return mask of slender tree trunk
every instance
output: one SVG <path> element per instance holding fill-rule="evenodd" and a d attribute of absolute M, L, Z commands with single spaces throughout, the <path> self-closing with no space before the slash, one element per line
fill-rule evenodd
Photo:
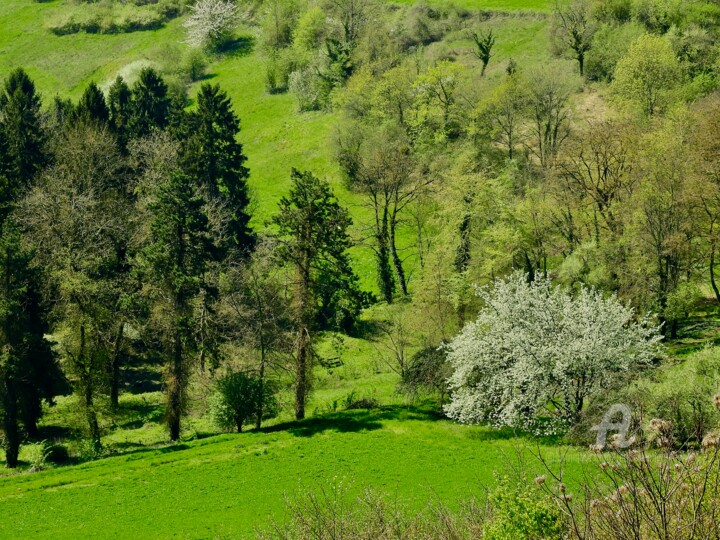
<path fill-rule="evenodd" d="M 712 242 L 711 247 L 709 266 L 710 280 L 713 291 L 719 306 L 720 304 L 720 291 L 716 282 L 715 275 L 715 255 L 716 247 L 714 242 Z"/>
<path fill-rule="evenodd" d="M 118 326 L 114 346 L 111 367 L 111 378 L 110 399 L 112 409 L 117 409 L 119 405 L 120 370 L 121 358 L 125 324 L 122 319 Z"/>
<path fill-rule="evenodd" d="M 5 437 L 4 446 L 6 457 L 6 468 L 16 468 L 18 464 L 18 459 L 20 444 L 20 435 L 18 421 L 18 406 L 15 394 L 13 382 L 7 374 L 3 383 L 5 387 L 3 409 L 3 428 Z"/>
<path fill-rule="evenodd" d="M 255 429 L 260 431 L 264 412 L 263 408 L 264 398 L 264 379 L 265 375 L 266 351 L 265 343 L 263 338 L 260 339 L 260 358 L 261 358 L 259 374 L 259 396 L 256 415 L 256 422 Z"/>
<path fill-rule="evenodd" d="M 297 351 L 296 366 L 295 407 L 295 415 L 297 420 L 305 419 L 305 408 L 307 396 L 309 389 L 308 372 L 312 354 L 310 334 L 311 311 L 309 255 L 306 254 L 300 265 L 299 280 L 297 323 L 298 322 L 296 347 Z"/>
<path fill-rule="evenodd" d="M 382 215 L 378 214 L 378 210 L 376 206 L 376 233 L 377 249 L 376 256 L 377 260 L 378 284 L 383 298 L 388 304 L 392 304 L 395 286 L 390 263 L 389 232 L 388 219 L 388 211 L 387 207 L 382 209 Z"/>
<path fill-rule="evenodd" d="M 401 258 L 400 258 L 397 250 L 395 233 L 397 224 L 394 214 L 390 223 L 389 232 L 389 243 L 393 262 L 402 293 L 406 298 L 408 295 L 408 290 L 407 281 Z"/>
<path fill-rule="evenodd" d="M 577 58 L 579 65 L 579 69 L 581 77 L 584 76 L 584 53 L 578 53 Z"/>
<path fill-rule="evenodd" d="M 180 437 L 184 379 L 182 355 L 183 357 L 181 333 L 179 329 L 176 329 L 174 338 L 173 349 L 173 356 L 171 361 L 168 388 L 168 403 L 167 420 L 170 433 L 170 439 L 173 441 L 178 441 Z"/>
<path fill-rule="evenodd" d="M 459 227 L 460 239 L 460 244 L 457 249 L 455 260 L 455 268 L 458 273 L 461 273 L 467 270 L 470 259 L 470 230 L 471 216 L 468 211 L 463 217 Z M 468 203 L 472 202 L 466 199 L 467 204 Z"/>
<path fill-rule="evenodd" d="M 87 347 L 86 327 L 84 321 L 80 325 L 80 344 L 78 356 L 82 372 L 83 396 L 86 419 L 88 426 L 89 434 L 96 452 L 101 449 L 101 442 L 99 425 L 94 405 L 94 386 L 92 368 L 92 359 L 88 354 Z"/>

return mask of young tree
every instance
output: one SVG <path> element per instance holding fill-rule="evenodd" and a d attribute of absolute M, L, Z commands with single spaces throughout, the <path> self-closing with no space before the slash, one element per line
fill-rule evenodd
<path fill-rule="evenodd" d="M 582 287 L 575 293 L 554 287 L 548 278 L 538 274 L 530 284 L 525 274 L 517 273 L 506 279 L 495 281 L 492 288 L 479 289 L 478 294 L 484 303 L 476 322 L 467 325 L 449 345 L 448 359 L 454 371 L 450 378 L 451 402 L 444 408 L 450 417 L 465 423 L 488 422 L 500 426 L 532 427 L 540 414 L 548 414 L 570 423 L 576 422 L 587 397 L 612 384 L 619 374 L 646 365 L 659 354 L 660 329 L 644 317 L 638 323 L 633 309 L 622 304 L 615 296 L 605 297 L 598 291 Z"/>
<path fill-rule="evenodd" d="M 192 46 L 217 50 L 227 43 L 237 22 L 237 7 L 232 0 L 200 0 L 190 7 L 191 12 L 183 24 L 187 33 L 186 42 Z"/>
<path fill-rule="evenodd" d="M 568 101 L 573 90 L 575 81 L 566 75 L 559 65 L 554 65 L 551 69 L 536 72 L 529 80 L 529 112 L 531 124 L 531 131 L 534 144 L 531 149 L 537 157 L 542 167 L 547 169 L 551 167 L 563 143 L 569 135 L 570 111 Z"/>
<path fill-rule="evenodd" d="M 317 312 L 319 287 L 328 274 L 334 277 L 334 285 L 338 288 L 353 291 L 357 286 L 347 252 L 352 243 L 347 231 L 352 222 L 347 211 L 339 205 L 327 182 L 321 180 L 309 172 L 303 172 L 293 169 L 291 176 L 293 184 L 288 196 L 280 200 L 280 213 L 273 218 L 272 223 L 277 227 L 280 244 L 279 253 L 281 259 L 294 267 L 294 306 L 293 315 L 295 330 L 295 412 L 297 420 L 305 417 L 305 405 L 310 386 L 309 376 L 313 358 L 312 333 Z"/>
<path fill-rule="evenodd" d="M 261 243 L 250 259 L 232 267 L 225 273 L 221 288 L 221 307 L 220 316 L 224 320 L 229 334 L 240 341 L 253 352 L 257 352 L 259 363 L 257 373 L 261 395 L 264 395 L 263 387 L 266 381 L 268 369 L 280 358 L 284 357 L 292 348 L 290 332 L 291 324 L 289 297 L 287 286 L 278 271 L 279 262 L 274 253 L 275 243 L 268 240 Z M 263 409 L 264 401 L 259 399 L 256 420 L 256 429 L 260 428 L 264 413 Z"/>
<path fill-rule="evenodd" d="M 252 374 L 241 371 L 229 373 L 216 382 L 216 392 L 211 401 L 211 416 L 218 427 L 225 429 L 236 429 L 238 433 L 242 432 L 243 425 L 250 419 L 255 417 L 258 430 L 263 417 L 271 418 L 276 415 L 279 407 L 272 387 L 260 378 Z"/>
<path fill-rule="evenodd" d="M 475 44 L 475 48 L 474 55 L 482 62 L 481 77 L 484 76 L 487 66 L 492 56 L 492 49 L 495 43 L 495 37 L 491 28 L 486 32 L 478 32 L 472 31 L 468 34 Z"/>
<path fill-rule="evenodd" d="M 665 37 L 646 34 L 637 39 L 616 66 L 614 80 L 611 86 L 612 91 L 621 99 L 637 107 L 646 115 L 651 116 L 664 110 L 673 101 L 673 92 L 681 81 L 682 73 L 680 65 L 669 41 Z"/>
<path fill-rule="evenodd" d="M 584 77 L 585 56 L 592 46 L 592 40 L 596 30 L 594 24 L 592 23 L 587 0 L 574 0 L 572 3 L 564 7 L 558 6 L 555 12 L 555 16 L 558 34 L 560 39 L 565 46 L 573 51 L 578 62 L 580 75 Z"/>
<path fill-rule="evenodd" d="M 212 242 L 208 218 L 205 212 L 206 203 L 192 179 L 176 170 L 161 182 L 148 205 L 151 237 L 140 257 L 140 264 L 147 278 L 148 292 L 154 302 L 152 325 L 155 329 L 166 361 L 165 381 L 166 395 L 166 421 L 169 428 L 171 440 L 178 441 L 180 434 L 182 417 L 185 412 L 190 363 L 198 347 L 195 329 L 198 320 L 197 301 L 204 284 L 203 277 L 208 267 L 217 257 L 216 249 Z"/>
<path fill-rule="evenodd" d="M 522 142 L 521 122 L 530 102 L 530 92 L 522 75 L 515 73 L 508 76 L 494 91 L 490 98 L 480 104 L 481 109 L 478 116 L 480 122 L 484 124 L 479 131 L 489 123 L 494 128 L 496 141 L 507 148 L 509 159 L 514 159 L 516 146 Z"/>

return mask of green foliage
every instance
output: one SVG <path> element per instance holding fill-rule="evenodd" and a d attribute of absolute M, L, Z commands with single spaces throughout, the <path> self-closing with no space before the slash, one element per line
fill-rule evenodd
<path fill-rule="evenodd" d="M 327 27 L 326 16 L 322 9 L 316 5 L 309 8 L 299 19 L 293 34 L 293 45 L 303 50 L 313 51 L 320 47 L 324 40 L 328 31 Z"/>
<path fill-rule="evenodd" d="M 667 38 L 650 35 L 644 35 L 637 39 L 630 47 L 628 51 L 618 63 L 615 72 L 612 87 L 613 92 L 621 99 L 630 103 L 646 115 L 650 116 L 667 108 L 673 102 L 673 92 L 682 80 L 682 70 L 670 43 Z"/>
<path fill-rule="evenodd" d="M 630 47 L 644 32 L 643 28 L 635 23 L 622 24 L 624 25 L 604 24 L 599 27 L 593 38 L 593 46 L 587 55 L 585 73 L 589 80 L 610 82 L 614 75 L 617 64 L 626 53 Z"/>
<path fill-rule="evenodd" d="M 504 478 L 497 489 L 490 494 L 489 500 L 492 510 L 492 515 L 489 521 L 484 525 L 482 538 L 488 540 L 515 540 L 521 538 L 541 540 L 559 540 L 565 537 L 566 528 L 561 510 L 551 499 L 537 489 L 516 485 Z"/>
<path fill-rule="evenodd" d="M 210 403 L 210 413 L 215 424 L 222 429 L 236 429 L 238 433 L 242 432 L 243 425 L 248 421 L 255 418 L 261 409 L 263 418 L 272 418 L 278 414 L 278 405 L 273 384 L 260 378 L 253 374 L 240 371 L 236 371 L 227 374 L 216 382 L 216 392 Z"/>
<path fill-rule="evenodd" d="M 167 126 L 169 120 L 170 100 L 168 93 L 168 86 L 159 74 L 153 68 L 145 68 L 141 71 L 138 79 L 132 88 L 131 110 L 128 129 L 134 139 L 149 135 L 155 129 L 161 129 Z"/>
<path fill-rule="evenodd" d="M 245 166 L 246 158 L 241 145 L 237 140 L 240 129 L 240 123 L 232 108 L 232 104 L 226 93 L 217 85 L 203 84 L 197 96 L 197 109 L 187 115 L 182 135 L 184 142 L 180 160 L 186 173 L 190 175 L 194 183 L 204 191 L 210 202 L 215 203 L 223 215 L 221 219 L 222 227 L 215 227 L 216 243 L 230 256 L 236 258 L 247 255 L 254 247 L 255 237 L 249 226 L 250 217 L 248 211 L 250 201 L 247 183 L 249 171 Z"/>

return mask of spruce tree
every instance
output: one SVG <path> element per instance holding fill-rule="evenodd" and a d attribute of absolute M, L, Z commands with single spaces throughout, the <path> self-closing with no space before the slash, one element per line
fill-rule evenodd
<path fill-rule="evenodd" d="M 109 89 L 107 101 L 109 117 L 110 128 L 117 138 L 119 147 L 123 153 L 126 150 L 129 137 L 129 133 L 132 111 L 132 92 L 127 84 L 122 77 L 118 76 Z"/>
<path fill-rule="evenodd" d="M 11 73 L 4 86 L 4 90 L 0 95 L 0 137 L 4 139 L 4 163 L 2 168 L 7 180 L 5 187 L 6 191 L 2 196 L 3 200 L 14 200 L 18 191 L 29 184 L 38 171 L 47 164 L 46 142 L 41 123 L 41 100 L 35 89 L 34 83 L 22 69 L 17 69 Z"/>
<path fill-rule="evenodd" d="M 20 232 L 7 221 L 1 225 L 0 241 L 0 343 L 3 352 L 0 356 L 0 406 L 7 468 L 16 468 L 22 434 L 20 428 L 21 422 L 30 436 L 37 436 L 37 422 L 42 412 L 41 403 L 43 399 L 51 402 L 59 375 L 59 370 L 49 344 L 43 336 L 47 329 L 37 294 L 33 291 L 37 284 L 36 270 L 32 268 L 32 254 L 23 247 Z"/>
<path fill-rule="evenodd" d="M 102 125 L 108 124 L 109 118 L 109 110 L 103 93 L 95 83 L 91 82 L 84 92 L 75 110 L 74 115 L 75 120 L 87 122 L 96 122 Z"/>
<path fill-rule="evenodd" d="M 232 104 L 227 94 L 216 85 L 204 84 L 199 91 L 197 98 L 197 110 L 189 114 L 186 123 L 186 144 L 183 158 L 184 168 L 205 191 L 209 200 L 217 202 L 223 213 L 223 237 L 219 243 L 228 255 L 235 257 L 249 254 L 254 245 L 255 237 L 249 226 L 250 217 L 248 213 L 249 197 L 247 182 L 249 171 L 244 165 L 247 159 L 237 138 L 240 131 L 240 123 L 232 108 Z"/>
<path fill-rule="evenodd" d="M 130 122 L 130 138 L 139 138 L 149 135 L 153 129 L 162 129 L 167 126 L 169 119 L 170 98 L 168 94 L 168 86 L 157 72 L 151 68 L 146 68 L 141 71 L 138 81 L 132 87 L 132 102 Z"/>

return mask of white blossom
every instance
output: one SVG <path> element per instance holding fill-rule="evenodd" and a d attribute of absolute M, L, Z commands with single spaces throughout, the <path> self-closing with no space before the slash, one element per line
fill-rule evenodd
<path fill-rule="evenodd" d="M 191 8 L 191 13 L 183 24 L 187 32 L 186 42 L 195 47 L 209 47 L 218 46 L 226 38 L 236 24 L 237 16 L 237 8 L 233 0 L 198 0 Z"/>
<path fill-rule="evenodd" d="M 531 427 L 540 416 L 556 418 L 568 423 L 575 421 L 587 397 L 610 384 L 621 373 L 635 367 L 649 364 L 661 351 L 659 327 L 648 318 L 637 320 L 633 309 L 620 302 L 615 295 L 604 297 L 599 291 L 583 287 L 574 293 L 566 289 L 554 287 L 548 278 L 540 276 L 530 284 L 521 272 L 506 279 L 496 281 L 492 287 L 479 288 L 477 292 L 484 304 L 476 321 L 466 326 L 448 346 L 453 373 L 449 380 L 452 398 L 446 409 L 448 416 L 464 423 L 488 422 L 498 426 Z"/>

